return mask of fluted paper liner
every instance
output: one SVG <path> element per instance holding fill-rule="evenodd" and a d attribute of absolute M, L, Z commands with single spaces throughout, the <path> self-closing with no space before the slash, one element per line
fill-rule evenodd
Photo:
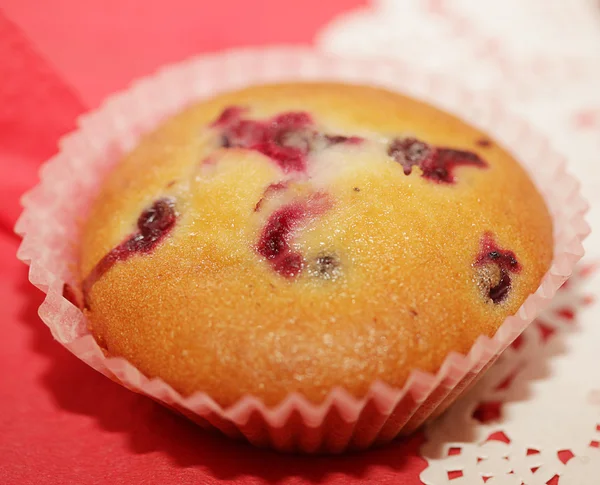
<path fill-rule="evenodd" d="M 241 50 L 197 58 L 162 70 L 154 76 L 137 82 L 127 91 L 112 97 L 99 109 L 80 118 L 78 130 L 61 140 L 59 154 L 42 166 L 40 183 L 23 197 L 24 210 L 14 230 L 24 237 L 17 256 L 30 266 L 29 280 L 47 295 L 38 313 L 58 341 L 90 366 L 133 391 L 147 395 L 187 416 L 202 426 L 217 428 L 228 436 L 245 438 L 255 445 L 290 451 L 335 453 L 350 449 L 363 449 L 413 431 L 426 420 L 439 414 L 490 365 L 542 310 L 571 273 L 575 264 L 583 255 L 582 241 L 590 231 L 583 217 L 587 207 L 579 192 L 579 183 L 565 171 L 563 160 L 550 147 L 547 141 L 522 121 L 506 114 L 497 100 L 481 98 L 445 82 L 443 77 L 416 71 L 405 66 L 385 61 L 344 60 L 300 48 L 274 48 Z M 450 353 L 436 375 L 414 369 L 403 388 L 393 388 L 380 381 L 374 382 L 366 396 L 359 400 L 341 388 L 333 388 L 323 403 L 316 405 L 293 392 L 277 406 L 268 408 L 256 397 L 246 396 L 230 407 L 224 409 L 203 392 L 185 398 L 160 379 L 149 379 L 124 359 L 105 356 L 89 332 L 82 312 L 63 297 L 64 284 L 77 284 L 72 268 L 77 259 L 78 226 L 93 200 L 103 176 L 119 160 L 119 156 L 133 148 L 141 134 L 155 127 L 160 121 L 198 99 L 252 84 L 294 80 L 330 80 L 377 85 L 408 94 L 441 107 L 481 128 L 511 150 L 527 169 L 547 201 L 554 220 L 554 259 L 538 290 L 527 299 L 516 314 L 505 321 L 493 338 L 479 337 L 467 355 Z"/>

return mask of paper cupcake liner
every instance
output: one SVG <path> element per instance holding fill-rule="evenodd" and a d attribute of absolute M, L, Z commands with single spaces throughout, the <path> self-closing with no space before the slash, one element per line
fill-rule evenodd
<path fill-rule="evenodd" d="M 42 167 L 40 183 L 23 197 L 24 210 L 14 230 L 24 237 L 17 256 L 30 266 L 30 281 L 47 294 L 38 312 L 57 340 L 79 358 L 103 374 L 132 390 L 146 395 L 178 411 L 204 427 L 216 428 L 231 437 L 245 439 L 256 445 L 286 451 L 333 453 L 384 443 L 416 429 L 426 420 L 438 415 L 494 361 L 540 312 L 571 273 L 575 264 L 583 255 L 582 241 L 590 230 L 583 217 L 588 206 L 579 193 L 579 183 L 565 170 L 562 158 L 551 150 L 548 142 L 525 123 L 503 112 L 499 100 L 478 97 L 446 82 L 442 76 L 420 72 L 392 62 L 342 59 L 300 48 L 247 49 L 200 57 L 162 70 L 154 76 L 137 82 L 127 91 L 112 97 L 98 110 L 79 119 L 79 130 L 61 140 L 60 153 Z M 450 353 L 436 375 L 415 369 L 402 388 L 393 388 L 380 381 L 374 382 L 365 397 L 357 398 L 340 388 L 333 388 L 323 403 L 316 405 L 297 393 L 292 393 L 276 406 L 268 408 L 256 397 L 246 396 L 230 407 L 223 408 L 203 392 L 185 398 L 160 379 L 149 379 L 124 359 L 105 356 L 89 332 L 82 312 L 62 295 L 65 284 L 76 285 L 74 269 L 77 258 L 78 227 L 93 200 L 103 176 L 119 159 L 120 155 L 133 148 L 141 134 L 155 127 L 160 121 L 196 100 L 252 84 L 291 80 L 329 80 L 376 85 L 403 92 L 441 107 L 480 127 L 512 151 L 528 170 L 547 202 L 553 217 L 555 242 L 553 263 L 537 291 L 528 298 L 516 314 L 505 321 L 493 338 L 480 336 L 467 355 Z"/>

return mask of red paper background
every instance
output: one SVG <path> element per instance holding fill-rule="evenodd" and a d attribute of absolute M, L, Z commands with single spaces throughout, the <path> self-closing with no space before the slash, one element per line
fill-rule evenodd
<path fill-rule="evenodd" d="M 338 12 L 366 3 L 360 0 L 306 0 L 297 3 L 278 0 L 195 0 L 85 0 L 1 0 L 0 15 L 0 484 L 134 484 L 199 484 L 222 483 L 251 484 L 349 484 L 353 483 L 416 484 L 425 462 L 416 455 L 422 438 L 417 436 L 368 453 L 338 457 L 301 457 L 277 455 L 207 433 L 148 399 L 129 392 L 87 367 L 55 342 L 36 314 L 43 295 L 28 283 L 25 266 L 14 258 L 19 240 L 11 231 L 19 212 L 18 195 L 36 183 L 39 164 L 56 152 L 57 138 L 72 129 L 77 115 L 99 104 L 108 93 L 124 88 L 132 79 L 153 72 L 158 66 L 200 53 L 233 46 L 275 43 L 310 43 L 316 31 Z"/>

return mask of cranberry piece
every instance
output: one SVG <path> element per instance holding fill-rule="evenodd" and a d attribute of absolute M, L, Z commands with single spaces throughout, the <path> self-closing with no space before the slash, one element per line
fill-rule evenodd
<path fill-rule="evenodd" d="M 136 253 L 147 253 L 154 249 L 170 231 L 175 224 L 176 220 L 175 205 L 172 199 L 163 198 L 155 201 L 149 208 L 145 209 L 139 217 L 137 223 L 137 231 L 103 257 L 96 265 L 85 279 L 82 286 L 87 308 L 87 295 L 94 283 L 104 275 L 116 263 L 127 259 Z"/>
<path fill-rule="evenodd" d="M 212 125 L 222 129 L 221 144 L 224 148 L 244 148 L 257 151 L 267 156 L 276 162 L 285 172 L 302 171 L 306 168 L 306 157 L 310 148 L 311 139 L 314 135 L 312 128 L 312 120 L 307 113 L 299 112 L 286 112 L 266 121 L 243 119 L 242 115 L 245 109 L 237 107 L 230 107 L 225 109 Z"/>
<path fill-rule="evenodd" d="M 436 182 L 449 184 L 454 183 L 455 180 L 452 172 L 455 167 L 462 165 L 476 166 L 480 168 L 488 166 L 477 154 L 471 152 L 446 148 L 437 148 L 415 138 L 405 138 L 403 139 L 396 139 L 392 141 L 388 148 L 388 153 L 394 160 L 402 165 L 405 175 L 409 175 L 412 171 L 413 166 L 417 166 L 421 169 L 423 177 Z"/>
<path fill-rule="evenodd" d="M 403 139 L 397 139 L 393 140 L 388 149 L 388 155 L 392 157 L 395 161 L 401 164 L 404 170 L 405 175 L 409 175 L 412 171 L 412 167 L 416 165 L 420 167 L 433 156 L 433 149 L 427 144 L 415 138 L 405 138 Z"/>
<path fill-rule="evenodd" d="M 446 148 L 437 148 L 430 167 L 427 163 L 423 168 L 425 177 L 447 183 L 454 183 L 454 178 L 451 171 L 456 167 L 462 165 L 476 166 L 482 168 L 488 165 L 476 154 L 471 152 Z"/>
<path fill-rule="evenodd" d="M 499 304 L 507 298 L 511 285 L 511 273 L 519 273 L 521 270 L 521 266 L 518 262 L 515 255 L 512 251 L 499 248 L 495 242 L 493 236 L 489 231 L 482 236 L 480 253 L 477 258 L 474 264 L 478 269 L 479 282 L 480 286 L 494 304 Z"/>
<path fill-rule="evenodd" d="M 133 235 L 121 245 L 125 253 L 144 252 L 150 251 L 164 236 L 169 229 L 174 225 L 176 218 L 172 201 L 167 199 L 156 200 L 153 205 L 142 212 L 137 221 L 138 232 Z"/>
<path fill-rule="evenodd" d="M 293 231 L 308 218 L 323 212 L 330 205 L 327 197 L 322 194 L 318 194 L 307 201 L 295 202 L 280 208 L 271 215 L 264 227 L 256 248 L 257 252 L 266 259 L 274 271 L 287 278 L 298 276 L 304 267 L 304 257 L 291 249 L 290 242 Z"/>
<path fill-rule="evenodd" d="M 486 232 L 483 236 L 481 242 L 481 248 L 480 253 L 477 258 L 475 264 L 480 265 L 486 263 L 492 263 L 496 265 L 501 269 L 511 272 L 520 273 L 521 268 L 513 251 L 501 249 L 496 243 L 491 232 Z"/>
<path fill-rule="evenodd" d="M 340 262 L 338 258 L 334 255 L 327 254 L 325 255 L 321 255 L 316 258 L 313 265 L 311 269 L 311 275 L 327 280 L 331 280 L 336 278 L 341 274 L 340 267 Z"/>
<path fill-rule="evenodd" d="M 301 149 L 293 147 L 282 146 L 270 140 L 253 146 L 252 148 L 276 161 L 282 170 L 287 173 L 292 172 L 303 172 L 306 168 L 306 153 Z"/>
<path fill-rule="evenodd" d="M 511 279 L 509 275 L 505 272 L 501 272 L 501 278 L 499 282 L 494 286 L 489 289 L 489 296 L 493 303 L 497 304 L 503 301 L 507 296 L 511 286 Z"/>
<path fill-rule="evenodd" d="M 168 199 L 159 199 L 151 207 L 143 211 L 138 220 L 137 224 L 140 232 L 145 239 L 154 240 L 158 237 L 164 234 L 165 231 L 172 227 L 175 222 L 176 218 L 173 201 Z"/>
<path fill-rule="evenodd" d="M 338 266 L 336 259 L 333 256 L 327 255 L 325 256 L 321 256 L 317 258 L 317 263 L 320 272 L 325 273 Z"/>
<path fill-rule="evenodd" d="M 304 258 L 300 254 L 293 252 L 289 252 L 282 257 L 274 260 L 272 266 L 275 271 L 282 276 L 288 278 L 292 278 L 300 274 L 303 269 L 304 265 Z"/>
<path fill-rule="evenodd" d="M 225 109 L 211 126 L 222 129 L 220 143 L 223 148 L 243 148 L 257 151 L 268 157 L 277 163 L 284 172 L 300 172 L 305 171 L 308 154 L 317 147 L 322 146 L 316 141 L 324 139 L 327 146 L 342 143 L 359 143 L 363 140 L 357 136 L 323 135 L 315 130 L 313 121 L 310 115 L 304 112 L 285 112 L 267 120 L 249 120 L 242 117 L 246 110 L 242 108 L 233 106 Z"/>
<path fill-rule="evenodd" d="M 281 208 L 271 215 L 263 231 L 258 247 L 258 252 L 263 256 L 269 260 L 275 259 L 283 253 L 287 253 L 290 250 L 288 240 L 290 234 L 295 227 L 305 216 L 306 211 L 304 205 L 300 204 L 293 204 Z"/>

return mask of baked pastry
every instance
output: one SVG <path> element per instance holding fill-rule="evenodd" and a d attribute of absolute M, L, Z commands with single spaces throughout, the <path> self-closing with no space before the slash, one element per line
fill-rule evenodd
<path fill-rule="evenodd" d="M 552 223 L 544 201 L 521 166 L 491 138 L 458 119 L 424 103 L 378 88 L 327 83 L 305 84 L 298 83 L 252 87 L 198 103 L 170 119 L 140 142 L 108 176 L 83 228 L 80 261 L 84 305 L 91 332 L 108 355 L 125 357 L 148 377 L 160 377 L 185 396 L 201 390 L 226 407 L 248 393 L 273 406 L 294 390 L 319 403 L 338 385 L 362 397 L 376 379 L 401 388 L 412 369 L 436 372 L 450 351 L 467 353 L 479 335 L 491 335 L 538 287 L 552 260 Z"/>

